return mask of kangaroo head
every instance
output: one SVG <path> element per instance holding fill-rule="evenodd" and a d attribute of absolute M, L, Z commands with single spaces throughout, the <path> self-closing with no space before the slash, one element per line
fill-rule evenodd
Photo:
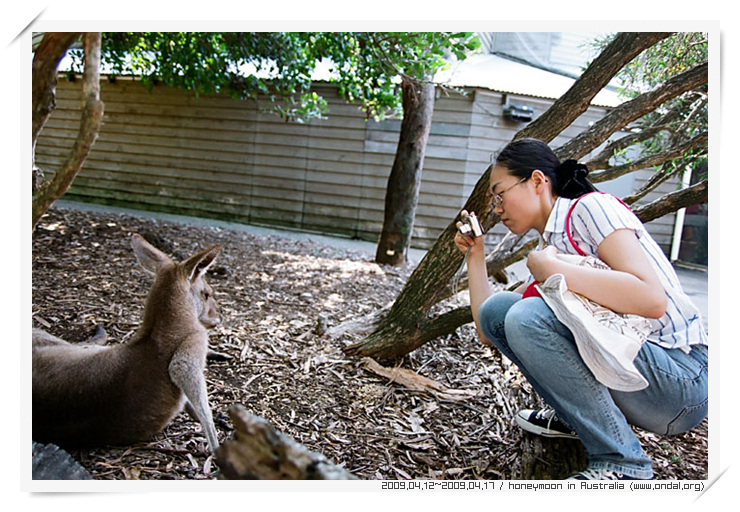
<path fill-rule="evenodd" d="M 216 244 L 194 255 L 180 263 L 176 264 L 165 254 L 154 247 L 138 234 L 134 234 L 132 238 L 132 246 L 138 261 L 143 268 L 156 276 L 159 281 L 186 291 L 191 311 L 205 328 L 213 328 L 221 322 L 221 316 L 211 288 L 205 280 L 205 274 L 207 270 L 221 251 L 221 244 Z"/>
<path fill-rule="evenodd" d="M 194 309 L 197 313 L 199 321 L 207 328 L 212 328 L 220 324 L 221 320 L 220 312 L 217 304 L 214 298 L 212 289 L 205 279 L 205 274 L 208 269 L 220 252 L 221 248 L 220 244 L 215 244 L 179 264 L 190 285 L 190 295 Z"/>

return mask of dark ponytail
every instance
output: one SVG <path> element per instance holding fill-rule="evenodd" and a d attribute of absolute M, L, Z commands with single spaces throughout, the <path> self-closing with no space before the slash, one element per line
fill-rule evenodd
<path fill-rule="evenodd" d="M 496 160 L 497 165 L 507 168 L 509 173 L 520 178 L 529 178 L 534 170 L 539 169 L 552 181 L 554 193 L 561 197 L 570 198 L 576 198 L 589 192 L 598 191 L 587 178 L 588 170 L 586 166 L 570 159 L 561 163 L 550 147 L 541 140 L 530 138 L 523 138 L 511 142 L 501 151 Z"/>
<path fill-rule="evenodd" d="M 576 198 L 587 193 L 597 191 L 593 184 L 587 179 L 588 169 L 585 165 L 577 162 L 576 160 L 568 159 L 563 162 L 555 171 L 557 177 L 554 181 L 553 185 L 553 189 L 558 196 L 568 198 Z"/>

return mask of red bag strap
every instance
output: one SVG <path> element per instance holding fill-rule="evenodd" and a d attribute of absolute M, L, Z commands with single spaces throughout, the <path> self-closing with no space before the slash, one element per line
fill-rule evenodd
<path fill-rule="evenodd" d="M 573 239 L 571 234 L 570 225 L 570 220 L 571 214 L 575 206 L 579 200 L 586 196 L 591 194 L 598 193 L 607 195 L 611 195 L 605 192 L 597 191 L 595 192 L 591 192 L 584 194 L 577 198 L 571 205 L 566 215 L 565 225 L 565 229 L 568 239 L 579 255 L 584 256 L 589 255 L 579 248 Z M 612 195 L 617 200 L 628 209 L 631 211 L 630 207 L 620 199 L 617 197 Z"/>

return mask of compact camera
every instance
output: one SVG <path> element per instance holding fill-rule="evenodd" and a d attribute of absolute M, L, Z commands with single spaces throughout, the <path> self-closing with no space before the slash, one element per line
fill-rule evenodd
<path fill-rule="evenodd" d="M 461 224 L 458 229 L 461 235 L 465 236 L 476 237 L 483 235 L 483 231 L 479 221 L 474 213 L 470 213 L 470 214 L 461 218 Z"/>

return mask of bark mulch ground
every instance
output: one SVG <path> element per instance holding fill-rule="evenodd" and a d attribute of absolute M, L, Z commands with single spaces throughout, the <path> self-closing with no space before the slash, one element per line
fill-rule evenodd
<path fill-rule="evenodd" d="M 119 214 L 52 208 L 38 225 L 33 238 L 32 324 L 70 341 L 83 341 L 101 324 L 113 343 L 125 343 L 140 320 L 151 279 L 138 265 L 129 244 L 132 233 L 155 234 L 177 260 L 218 241 L 224 248 L 208 277 L 224 315 L 224 324 L 211 332 L 212 349 L 231 357 L 227 360 L 209 362 L 205 373 L 216 426 L 221 441 L 232 437 L 233 429 L 226 411 L 233 404 L 240 404 L 273 424 L 280 431 L 364 479 L 518 479 L 522 433 L 511 421 L 516 410 L 539 401 L 516 368 L 494 351 L 480 345 L 471 326 L 431 342 L 394 363 L 402 369 L 437 382 L 438 390 L 413 389 L 382 377 L 369 361 L 344 355 L 341 348 L 357 340 L 347 336 L 331 339 L 321 334 L 325 329 L 371 313 L 392 302 L 412 270 L 381 266 L 372 261 L 372 255 L 280 236 L 259 236 L 242 231 L 192 225 Z M 201 427 L 183 413 L 150 442 L 70 452 L 97 479 L 214 479 L 219 474 L 215 461 L 209 456 Z M 688 434 L 667 437 L 636 430 L 647 452 L 653 458 L 657 479 L 707 479 L 707 420 Z"/>

